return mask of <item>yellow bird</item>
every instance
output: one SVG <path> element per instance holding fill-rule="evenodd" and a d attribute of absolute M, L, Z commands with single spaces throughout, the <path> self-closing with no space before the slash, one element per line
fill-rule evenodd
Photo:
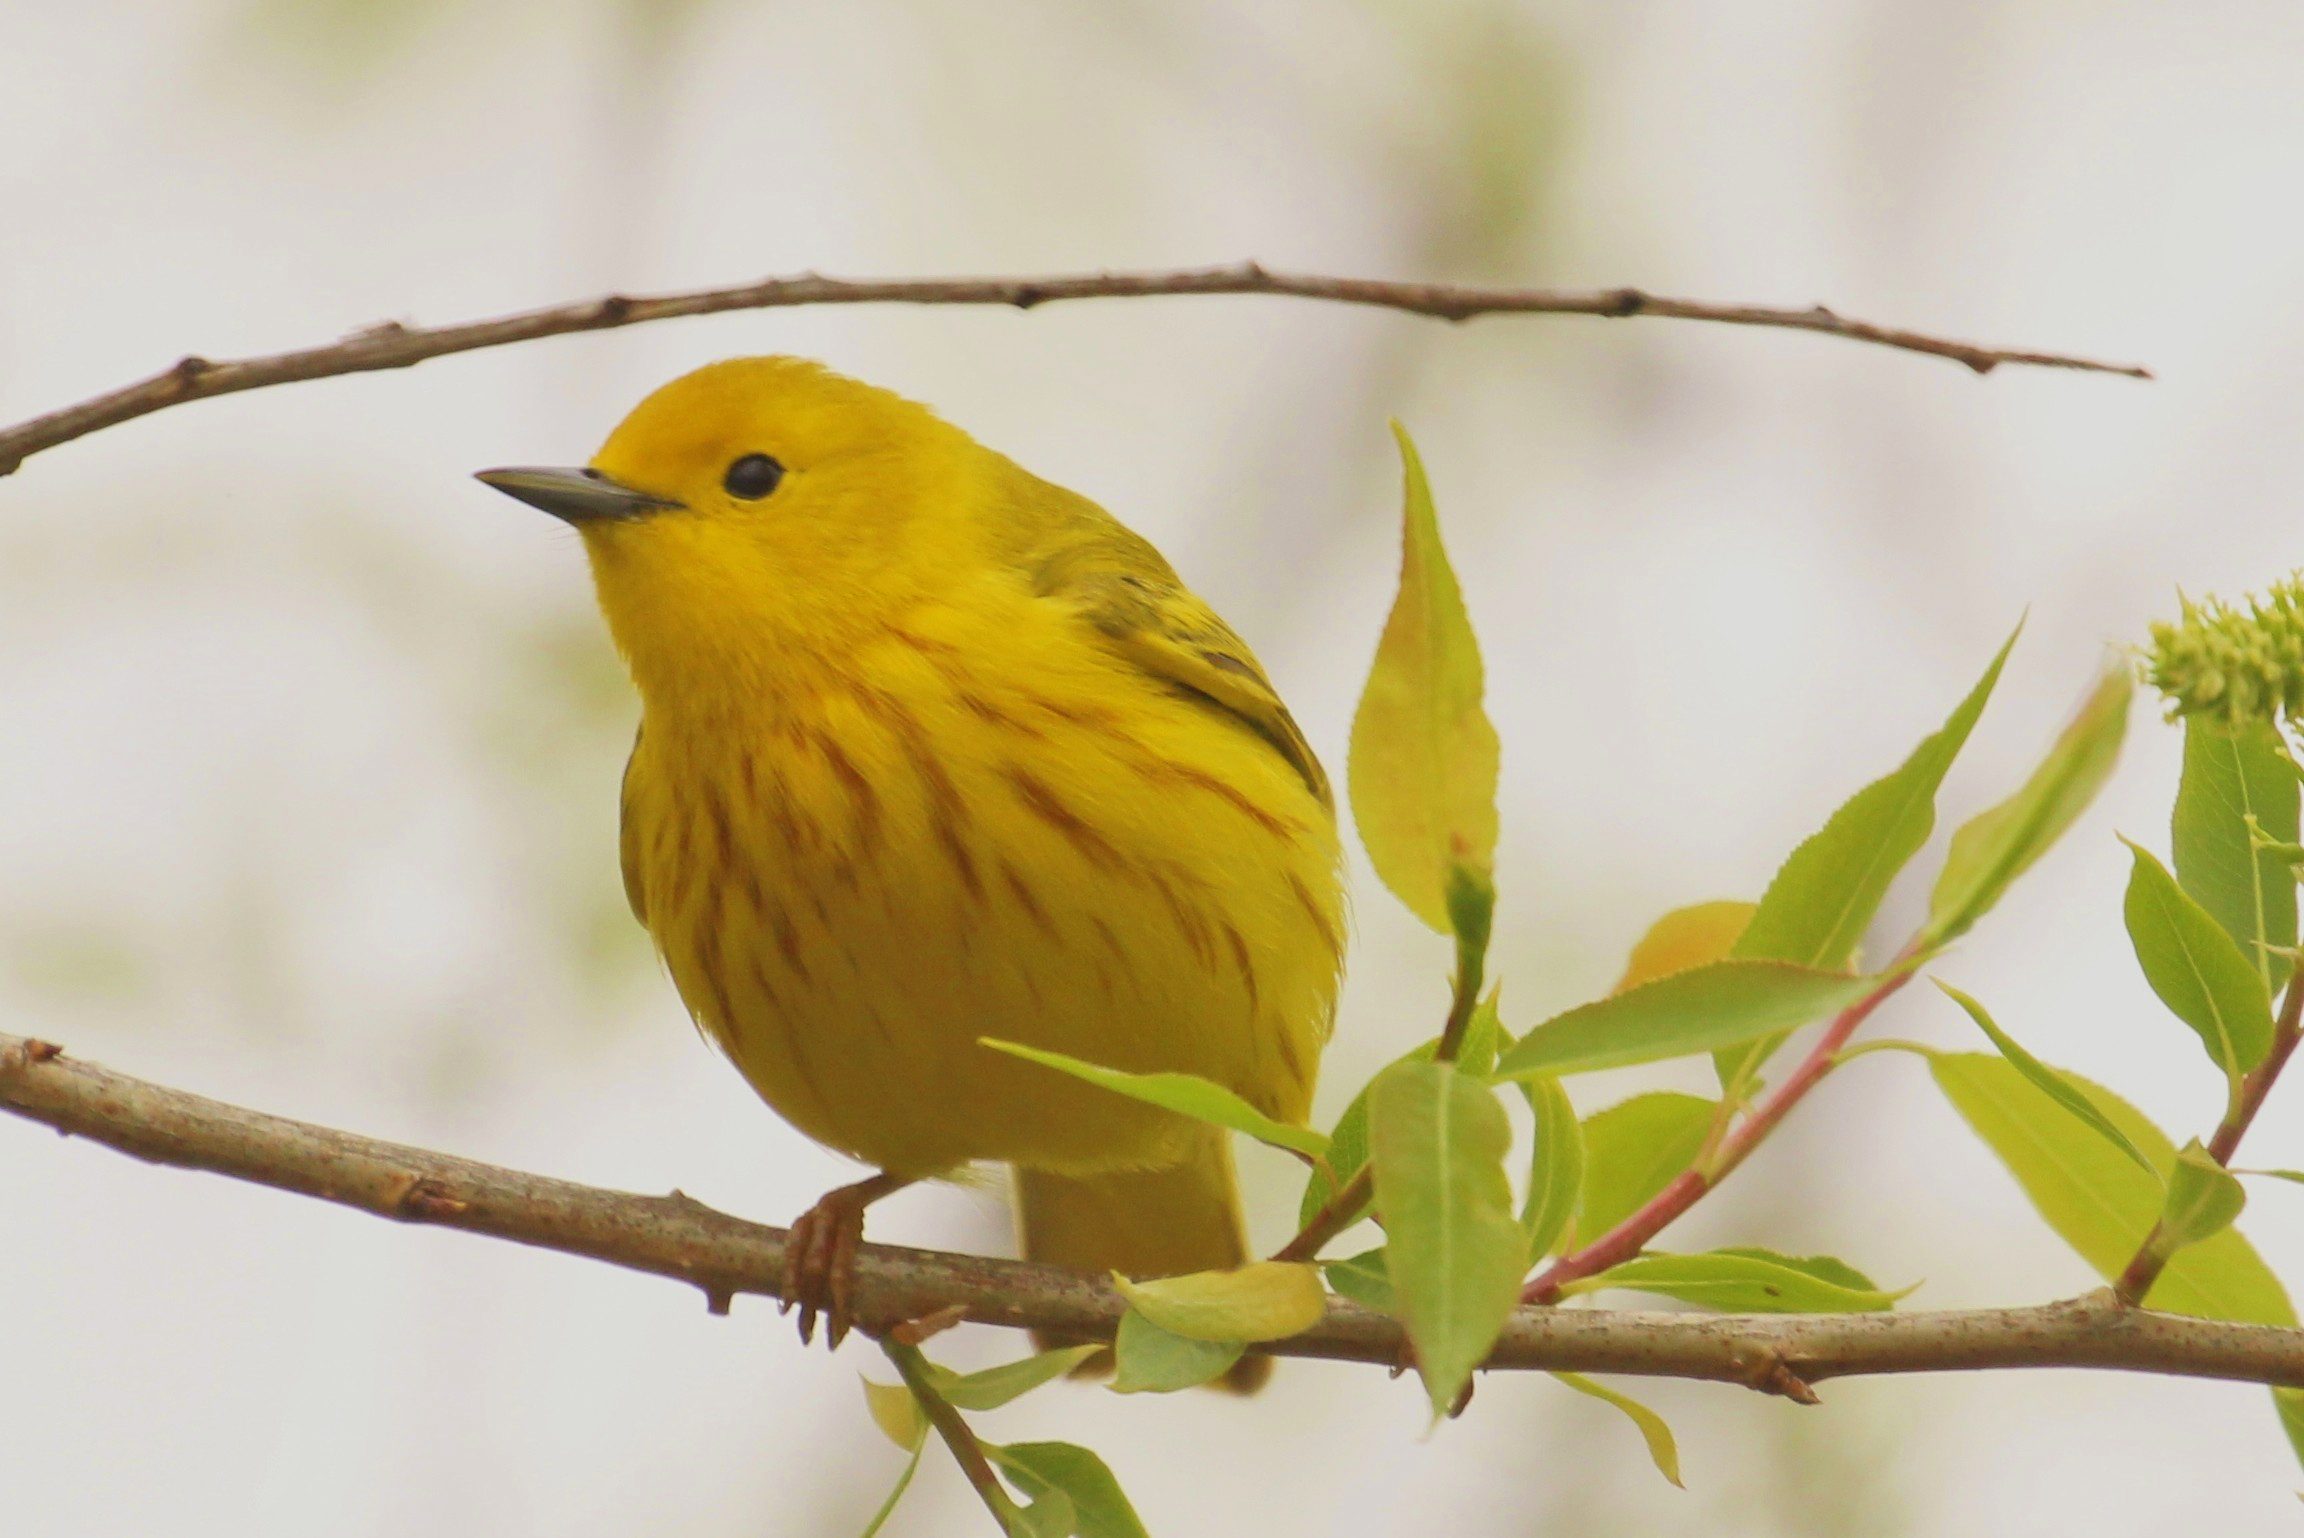
<path fill-rule="evenodd" d="M 786 1296 L 801 1301 L 804 1339 L 822 1307 L 838 1343 L 865 1206 L 903 1185 L 984 1160 L 1012 1164 L 1022 1249 L 1031 1259 L 1140 1277 L 1236 1266 L 1249 1255 L 1225 1135 L 979 1044 L 998 1037 L 1131 1071 L 1178 1070 L 1214 1079 L 1282 1121 L 1305 1119 L 1338 988 L 1344 934 L 1337 831 L 1324 772 L 1249 649 L 1146 542 L 1090 501 L 1035 476 L 913 402 L 797 359 L 761 356 L 707 365 L 648 396 L 582 470 L 496 469 L 479 478 L 580 530 L 604 615 L 644 705 L 622 792 L 621 866 L 632 909 L 652 935 L 688 1010 L 770 1105 L 805 1134 L 881 1172 L 828 1194 L 795 1226 Z"/>

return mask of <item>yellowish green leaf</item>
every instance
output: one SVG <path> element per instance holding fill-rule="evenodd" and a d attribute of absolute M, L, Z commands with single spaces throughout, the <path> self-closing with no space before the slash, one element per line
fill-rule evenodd
<path fill-rule="evenodd" d="M 1353 722 L 1349 766 L 1350 800 L 1360 836 L 1378 876 L 1408 907 L 1436 931 L 1450 932 L 1449 873 L 1460 868 L 1484 877 L 1492 867 L 1496 835 L 1497 737 L 1482 707 L 1483 673 L 1478 647 L 1455 575 L 1444 551 L 1424 469 L 1407 433 L 1394 424 L 1404 463 L 1403 558 L 1399 589 Z"/>
<path fill-rule="evenodd" d="M 1126 1097 L 1166 1109 L 1188 1118 L 1238 1131 L 1267 1144 L 1313 1158 L 1326 1154 L 1329 1140 L 1313 1129 L 1282 1122 L 1257 1110 L 1232 1090 L 1203 1078 L 1179 1072 L 1133 1073 L 1097 1065 L 1063 1054 L 986 1037 L 983 1046 L 1051 1068 Z"/>
<path fill-rule="evenodd" d="M 2141 1170 L 2002 1059 L 1986 1054 L 1940 1053 L 1929 1061 L 1935 1080 L 1961 1116 L 2007 1167 L 2052 1229 L 2106 1281 L 2117 1280 L 2156 1222 L 2164 1206 L 2163 1180 L 2176 1164 L 2176 1147 L 2148 1119 L 2113 1093 L 2073 1073 L 2064 1076 L 2149 1159 L 2153 1172 Z M 2146 1299 L 2149 1306 L 2190 1316 L 2289 1326 L 2297 1321 L 2284 1287 L 2237 1228 L 2230 1228 L 2175 1254 Z"/>
<path fill-rule="evenodd" d="M 1244 1353 L 1240 1343 L 1196 1340 L 1163 1330 L 1133 1308 L 1123 1315 L 1115 1339 L 1116 1371 L 1110 1388 L 1121 1393 L 1178 1391 L 1208 1383 L 1226 1372 Z"/>
<path fill-rule="evenodd" d="M 1723 1312 L 1835 1313 L 1884 1311 L 1913 1289 L 1882 1290 L 1848 1266 L 1829 1257 L 1790 1257 L 1750 1248 L 1694 1254 L 1647 1253 L 1562 1289 L 1565 1295 L 1609 1289 L 1649 1292 Z"/>
<path fill-rule="evenodd" d="M 2261 974 L 2211 914 L 2180 887 L 2153 855 L 2131 842 L 2134 859 L 2123 910 L 2135 955 L 2155 995 L 2200 1037 L 2210 1057 L 2236 1089 L 2240 1076 L 2261 1061 L 2270 1045 L 2273 1026 L 2270 1001 Z"/>
<path fill-rule="evenodd" d="M 1769 886 L 1733 951 L 1738 958 L 1789 962 L 1826 971 L 1848 967 L 1893 878 L 1926 841 L 1934 825 L 1936 792 L 1980 715 L 2021 629 L 2019 625 L 1942 727 L 1925 739 L 1898 768 L 1856 793 L 1833 814 L 1824 827 L 1793 851 Z"/>
<path fill-rule="evenodd" d="M 1446 1415 L 1475 1368 L 1485 1359 L 1513 1307 L 1528 1263 L 1526 1240 L 1515 1216 L 1504 1161 L 1511 1139 L 1509 1122 L 1491 1087 L 1448 1064 L 1409 1062 L 1388 1067 L 1370 1087 L 1369 1133 L 1376 1202 L 1386 1226 L 1386 1268 L 1436 1415 Z"/>
<path fill-rule="evenodd" d="M 1751 920 L 1756 905 L 1748 901 L 1720 900 L 1678 908 L 1661 916 L 1637 942 L 1612 993 L 1622 993 L 1657 979 L 1727 958 Z"/>
<path fill-rule="evenodd" d="M 1323 1269 L 1330 1287 L 1337 1294 L 1362 1306 L 1397 1316 L 1397 1300 L 1390 1283 L 1384 1246 L 1379 1246 L 1351 1258 L 1324 1263 Z"/>
<path fill-rule="evenodd" d="M 1683 1488 L 1676 1442 L 1668 1424 L 1655 1412 L 1640 1402 L 1581 1374 L 1554 1371 L 1550 1376 L 1578 1392 L 1612 1405 L 1632 1421 L 1642 1437 L 1655 1467 L 1674 1486 Z"/>
<path fill-rule="evenodd" d="M 2297 935 L 2297 879 L 2280 846 L 2296 844 L 2299 833 L 2299 784 L 2295 767 L 2273 725 L 2258 718 L 2235 730 L 2205 715 L 2185 718 L 2183 771 L 2172 817 L 2172 854 L 2177 882 L 2222 926 L 2259 971 L 2268 992 L 2275 984 L 2273 949 L 2295 946 Z"/>
<path fill-rule="evenodd" d="M 1280 1339 L 1299 1333 L 1319 1321 L 1326 1308 L 1326 1295 L 1316 1265 L 1264 1260 L 1226 1271 L 1208 1271 L 1136 1282 L 1115 1273 L 1114 1283 L 1136 1311 L 1163 1330 L 1194 1340 L 1216 1342 L 1256 1342 Z"/>
<path fill-rule="evenodd" d="M 1145 1529 L 1109 1467 L 1090 1449 L 1062 1441 L 985 1446 L 986 1455 L 1019 1491 L 1038 1503 L 1062 1500 L 1070 1525 L 1061 1531 L 1076 1534 L 1078 1538 L 1148 1538 Z"/>
<path fill-rule="evenodd" d="M 1971 819 L 1954 833 L 1944 866 L 1931 895 L 1929 917 L 1922 936 L 1923 948 L 1934 949 L 1962 935 L 1993 907 L 2009 887 L 2058 840 L 2093 799 L 2113 769 L 2123 743 L 2133 686 L 2126 666 L 2108 668 L 2026 783 L 2007 799 Z"/>
<path fill-rule="evenodd" d="M 1718 1115 L 1717 1101 L 1675 1092 L 1654 1092 L 1636 1096 L 1594 1114 L 1583 1122 L 1584 1173 L 1575 1232 L 1577 1243 L 1588 1243 L 1612 1229 L 1692 1164 Z"/>
<path fill-rule="evenodd" d="M 966 1374 L 957 1373 L 932 1362 L 927 1365 L 928 1381 L 945 1400 L 963 1410 L 980 1412 L 999 1408 L 1030 1391 L 1073 1371 L 1103 1348 L 1094 1343 L 1049 1350 L 1005 1364 Z"/>
<path fill-rule="evenodd" d="M 919 1447 L 929 1428 L 929 1423 L 912 1391 L 901 1383 L 884 1384 L 865 1379 L 862 1383 L 868 1410 L 876 1426 L 900 1449 L 913 1450 Z"/>
<path fill-rule="evenodd" d="M 1982 1005 L 1967 994 L 1938 980 L 1936 986 L 1967 1013 L 2014 1069 L 2052 1100 L 2108 1141 L 2141 1169 L 2151 1174 L 2153 1168 L 2147 1158 L 2106 1115 L 2058 1069 L 2043 1062 L 2001 1031 Z"/>
<path fill-rule="evenodd" d="M 1530 1172 L 1520 1217 L 1532 1260 L 1544 1258 L 1559 1248 L 1571 1230 L 1582 1189 L 1585 1161 L 1583 1130 L 1573 1105 L 1557 1078 L 1536 1075 L 1518 1081 L 1532 1112 L 1533 1128 Z"/>
<path fill-rule="evenodd" d="M 1513 1079 L 1529 1074 L 1557 1075 L 1652 1062 L 1745 1043 L 1786 1031 L 1848 1006 L 1882 984 L 1882 979 L 1852 976 L 1775 961 L 1730 959 L 1675 973 L 1567 1011 L 1532 1028 L 1499 1059 L 1496 1075 Z"/>

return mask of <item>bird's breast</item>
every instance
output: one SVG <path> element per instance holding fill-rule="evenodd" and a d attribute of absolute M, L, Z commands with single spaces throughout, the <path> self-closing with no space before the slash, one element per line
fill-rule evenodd
<path fill-rule="evenodd" d="M 976 1158 L 1080 1169 L 1161 1163 L 1176 1140 L 1173 1118 L 982 1047 L 981 1037 L 1009 1039 L 1136 1071 L 1175 1069 L 1210 1076 L 1285 1119 L 1304 1115 L 1333 1005 L 1343 935 L 1333 819 L 1276 752 L 1235 720 L 1138 675 L 1053 620 L 1027 613 L 987 624 L 956 614 L 923 614 L 841 659 L 786 670 L 740 699 L 651 701 L 626 792 L 627 839 L 648 924 L 691 1011 L 770 1103 L 812 1137 L 884 1167 L 924 1174 Z"/>

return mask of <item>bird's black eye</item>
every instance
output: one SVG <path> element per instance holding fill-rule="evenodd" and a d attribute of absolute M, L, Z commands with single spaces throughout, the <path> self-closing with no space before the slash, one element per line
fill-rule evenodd
<path fill-rule="evenodd" d="M 739 458 L 731 464 L 724 478 L 724 488 L 731 496 L 746 500 L 755 500 L 765 497 L 775 490 L 784 475 L 784 468 L 774 457 L 754 452 Z"/>

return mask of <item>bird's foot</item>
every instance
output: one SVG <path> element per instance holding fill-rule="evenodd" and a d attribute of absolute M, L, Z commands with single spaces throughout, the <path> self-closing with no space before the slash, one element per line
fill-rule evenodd
<path fill-rule="evenodd" d="M 828 1192 L 790 1227 L 786 1242 L 781 1311 L 799 1307 L 798 1331 L 803 1344 L 811 1343 L 819 1314 L 825 1318 L 828 1345 L 837 1348 L 853 1326 L 851 1303 L 855 1267 L 867 1207 L 910 1182 L 899 1177 L 883 1174 Z"/>

